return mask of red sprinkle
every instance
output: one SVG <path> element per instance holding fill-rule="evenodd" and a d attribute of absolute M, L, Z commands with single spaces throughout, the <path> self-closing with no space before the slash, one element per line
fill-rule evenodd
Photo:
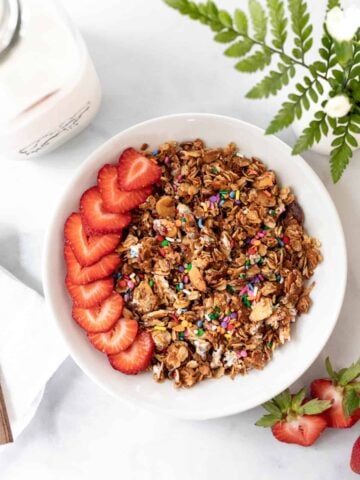
<path fill-rule="evenodd" d="M 236 327 L 232 324 L 228 324 L 227 329 L 228 330 L 232 330 Z"/>
<path fill-rule="evenodd" d="M 233 248 L 235 243 L 234 240 L 230 240 L 230 244 L 231 248 Z"/>
<path fill-rule="evenodd" d="M 160 242 L 162 242 L 165 238 L 163 236 L 159 235 L 157 237 L 156 235 L 156 240 Z"/>
<path fill-rule="evenodd" d="M 167 254 L 166 249 L 164 248 L 159 248 L 159 251 L 162 256 L 166 256 Z"/>
<path fill-rule="evenodd" d="M 254 255 L 258 252 L 257 251 L 256 247 L 252 247 L 248 250 L 248 254 L 250 255 Z"/>
<path fill-rule="evenodd" d="M 284 235 L 282 239 L 284 243 L 285 244 L 289 244 L 290 240 L 289 237 L 285 236 Z"/>
<path fill-rule="evenodd" d="M 138 273 L 137 276 L 141 279 L 145 278 L 144 277 L 144 274 L 140 273 Z"/>
<path fill-rule="evenodd" d="M 127 286 L 127 281 L 123 279 L 122 278 L 119 282 L 119 286 L 123 288 Z"/>

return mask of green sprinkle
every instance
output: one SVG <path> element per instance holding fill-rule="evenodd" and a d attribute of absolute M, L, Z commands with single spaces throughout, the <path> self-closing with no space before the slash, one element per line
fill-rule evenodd
<path fill-rule="evenodd" d="M 168 240 L 164 240 L 161 242 L 161 246 L 164 247 L 169 246 L 169 241 Z"/>
<path fill-rule="evenodd" d="M 257 263 L 257 264 L 261 266 L 261 264 L 262 266 L 264 262 L 264 258 L 262 257 L 261 257 L 260 258 Z"/>
<path fill-rule="evenodd" d="M 189 272 L 192 268 L 192 265 L 193 264 L 189 263 L 186 265 L 186 268 Z"/>
<path fill-rule="evenodd" d="M 271 342 L 267 342 L 266 345 L 271 348 L 273 344 L 273 342 L 269 341 Z"/>
<path fill-rule="evenodd" d="M 177 284 L 175 287 L 176 290 L 179 291 L 181 290 L 180 285 L 181 284 Z"/>
<path fill-rule="evenodd" d="M 179 332 L 179 339 L 183 339 L 184 337 L 184 332 Z"/>
<path fill-rule="evenodd" d="M 251 265 L 250 260 L 246 260 L 245 265 L 247 267 L 249 267 Z"/>
<path fill-rule="evenodd" d="M 211 170 L 212 173 L 217 173 L 218 171 L 216 167 L 212 167 Z"/>
<path fill-rule="evenodd" d="M 184 217 L 182 217 L 181 221 L 184 223 L 186 223 L 186 218 Z"/>
<path fill-rule="evenodd" d="M 263 228 L 264 230 L 268 230 L 271 228 L 266 225 L 264 225 Z"/>
<path fill-rule="evenodd" d="M 233 286 L 231 285 L 227 285 L 226 288 L 230 293 L 234 293 L 234 291 L 235 291 Z"/>
<path fill-rule="evenodd" d="M 244 295 L 243 294 L 241 298 L 242 300 L 244 305 L 249 308 L 251 307 L 251 303 L 248 298 L 248 296 L 249 295 L 245 294 Z"/>
<path fill-rule="evenodd" d="M 220 190 L 219 193 L 223 195 L 225 195 L 229 193 L 229 191 L 227 190 Z"/>
<path fill-rule="evenodd" d="M 213 309 L 214 313 L 219 313 L 220 311 L 220 307 L 216 305 Z"/>
<path fill-rule="evenodd" d="M 201 336 L 205 333 L 203 329 L 198 329 L 197 331 L 197 335 L 200 336 Z"/>
<path fill-rule="evenodd" d="M 150 279 L 148 283 L 150 287 L 153 287 L 154 283 L 155 282 L 151 279 L 151 281 Z"/>
<path fill-rule="evenodd" d="M 209 318 L 212 320 L 217 320 L 219 318 L 220 314 L 218 313 L 211 313 L 210 315 L 209 313 Z"/>
<path fill-rule="evenodd" d="M 240 273 L 240 278 L 244 280 L 248 277 L 245 276 L 247 275 L 243 273 L 241 275 Z"/>

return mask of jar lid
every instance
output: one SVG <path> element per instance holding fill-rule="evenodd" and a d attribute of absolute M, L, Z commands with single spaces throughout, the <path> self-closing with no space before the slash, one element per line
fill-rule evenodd
<path fill-rule="evenodd" d="M 21 12 L 19 0 L 0 0 L 0 59 L 5 52 L 9 49 L 15 40 L 17 36 L 21 22 Z"/>

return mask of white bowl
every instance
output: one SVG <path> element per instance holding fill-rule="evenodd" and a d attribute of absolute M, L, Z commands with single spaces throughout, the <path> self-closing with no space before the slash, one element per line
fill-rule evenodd
<path fill-rule="evenodd" d="M 84 372 L 99 385 L 119 399 L 132 404 L 150 408 L 182 418 L 205 419 L 224 416 L 241 412 L 261 404 L 285 389 L 306 371 L 322 350 L 335 326 L 343 300 L 347 273 L 346 249 L 342 227 L 332 200 L 318 177 L 300 156 L 291 156 L 290 148 L 277 138 L 265 136 L 261 129 L 239 120 L 222 116 L 206 114 L 181 114 L 162 117 L 141 123 L 118 134 L 99 147 L 80 167 L 67 187 L 56 210 L 49 228 L 45 246 L 43 275 L 45 294 L 57 327 L 69 349 L 71 355 Z M 324 260 L 315 273 L 316 285 L 311 295 L 313 302 L 310 312 L 298 319 L 292 330 L 292 340 L 276 351 L 273 360 L 261 371 L 253 371 L 244 377 L 239 376 L 233 381 L 228 377 L 205 381 L 191 389 L 176 390 L 170 381 L 161 384 L 154 383 L 150 372 L 129 377 L 112 369 L 105 356 L 94 349 L 88 342 L 84 333 L 71 318 L 71 302 L 64 285 L 65 267 L 63 256 L 63 227 L 68 214 L 78 209 L 79 198 L 84 190 L 96 183 L 97 170 L 105 163 L 118 161 L 119 152 L 130 146 L 138 148 L 145 142 L 155 149 L 166 140 L 182 141 L 201 137 L 209 147 L 224 146 L 234 140 L 243 153 L 260 157 L 268 167 L 275 170 L 282 184 L 293 188 L 305 213 L 307 231 L 321 241 Z"/>

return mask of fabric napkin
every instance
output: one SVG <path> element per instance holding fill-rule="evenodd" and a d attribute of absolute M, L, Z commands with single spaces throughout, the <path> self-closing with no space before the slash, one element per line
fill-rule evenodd
<path fill-rule="evenodd" d="M 52 325 L 43 297 L 33 290 L 25 285 L 6 270 L 0 266 L 0 286 L 1 304 L 0 327 L 0 380 L 2 387 L 14 439 L 19 435 L 33 417 L 40 403 L 47 382 L 66 357 L 67 353 L 65 346 Z"/>

